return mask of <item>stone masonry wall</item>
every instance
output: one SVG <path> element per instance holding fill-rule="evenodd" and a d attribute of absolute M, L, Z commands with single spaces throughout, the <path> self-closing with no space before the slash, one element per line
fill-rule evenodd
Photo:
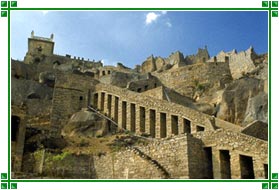
<path fill-rule="evenodd" d="M 52 126 L 60 127 L 66 124 L 66 123 L 72 114 L 80 110 L 87 105 L 87 98 L 89 89 L 93 88 L 93 87 L 97 82 L 93 79 L 89 77 L 85 76 L 66 74 L 57 74 L 52 104 L 51 121 Z"/>
<path fill-rule="evenodd" d="M 152 78 L 142 80 L 134 81 L 129 82 L 127 86 L 128 89 L 132 91 L 141 92 L 143 92 L 157 87 L 161 85 L 160 81 L 158 81 L 158 79 L 154 77 L 150 77 Z"/>
<path fill-rule="evenodd" d="M 240 155 L 252 157 L 253 163 L 253 167 L 255 178 L 265 178 L 265 174 L 264 165 L 268 165 L 268 145 L 267 141 L 261 140 L 260 139 L 243 134 L 230 131 L 228 131 L 221 129 L 213 131 L 200 132 L 193 134 L 195 138 L 201 139 L 205 147 L 212 147 L 212 158 L 214 174 L 214 178 L 222 178 L 222 167 L 220 155 L 220 150 L 225 150 L 229 151 L 230 158 L 230 162 L 231 178 L 240 179 L 242 174 L 241 173 Z"/>
<path fill-rule="evenodd" d="M 182 105 L 188 107 L 192 108 L 194 107 L 193 102 L 193 100 L 187 97 L 183 96 L 180 94 L 168 88 L 162 87 L 164 86 L 161 86 L 156 88 L 143 92 L 143 94 L 151 97 L 164 100 L 168 100 L 171 102 Z"/>
<path fill-rule="evenodd" d="M 160 168 L 160 166 L 165 169 L 166 173 L 168 173 L 170 178 L 202 178 L 202 170 L 203 165 L 201 164 L 203 157 L 201 146 L 201 141 L 195 139 L 189 135 L 185 135 L 167 140 L 151 140 L 148 145 L 133 147 L 138 149 L 140 151 L 134 151 L 133 148 L 123 151 L 99 157 L 94 157 L 95 170 L 97 178 L 134 178 L 138 179 L 142 178 L 146 179 L 159 178 L 164 178 L 166 177 Z M 147 159 L 149 157 L 156 161 L 157 164 Z M 190 167 L 191 171 L 188 171 Z"/>
<path fill-rule="evenodd" d="M 29 38 L 28 41 L 28 52 L 32 54 L 35 54 L 40 53 L 46 55 L 51 55 L 53 54 L 54 46 L 54 42 L 49 40 L 50 41 L 37 39 L 31 38 Z M 42 51 L 37 51 L 40 49 L 38 49 L 40 46 L 41 50 Z"/>
<path fill-rule="evenodd" d="M 197 64 L 189 65 L 175 69 L 173 69 L 160 73 L 151 73 L 158 78 L 166 87 L 174 89 L 181 94 L 192 98 L 193 93 L 193 89 L 197 83 L 202 84 L 208 84 L 212 85 L 219 84 L 224 78 L 231 77 L 230 71 L 228 63 L 199 63 Z"/>
<path fill-rule="evenodd" d="M 260 139 L 265 140 L 267 141 L 268 139 L 268 124 L 265 123 L 260 121 L 255 121 L 245 127 L 241 132 L 244 134 L 255 137 Z"/>
<path fill-rule="evenodd" d="M 101 179 L 150 179 L 154 178 L 156 179 L 163 178 L 163 175 L 154 167 L 148 162 L 147 161 L 136 154 L 131 150 L 127 150 L 127 151 L 115 153 L 112 153 L 108 155 L 99 157 L 95 156 L 94 159 L 96 175 L 96 178 Z"/>
<path fill-rule="evenodd" d="M 239 133 L 221 130 L 211 131 L 199 132 L 192 135 L 188 134 L 180 135 L 172 138 L 162 139 L 148 139 L 141 145 L 126 147 L 126 149 L 120 151 L 98 155 L 75 155 L 64 153 L 58 155 L 47 153 L 38 152 L 33 155 L 35 161 L 31 164 L 34 172 L 40 173 L 41 171 L 48 176 L 56 178 L 86 178 L 109 179 L 160 179 L 165 178 L 180 179 L 201 179 L 208 178 L 208 171 L 213 173 L 212 178 L 216 179 L 221 178 L 230 178 L 237 179 L 241 178 L 242 165 L 240 155 L 252 157 L 253 163 L 253 172 L 256 179 L 265 178 L 266 174 L 264 168 L 268 161 L 267 150 L 267 142 Z M 229 152 L 229 169 L 230 170 L 224 171 L 224 159 L 220 153 L 225 150 Z M 208 168 L 207 162 L 208 158 L 204 150 L 205 147 L 211 147 L 212 153 L 211 158 L 212 168 Z M 40 163 L 44 160 L 43 164 Z"/>
<path fill-rule="evenodd" d="M 167 136 L 171 136 L 172 132 L 171 121 L 171 115 L 177 116 L 178 122 L 176 127 L 178 127 L 178 134 L 184 133 L 183 130 L 183 118 L 188 118 L 191 122 L 191 126 L 193 133 L 196 129 L 196 125 L 202 126 L 207 130 L 212 130 L 214 129 L 210 121 L 211 117 L 210 116 L 189 108 L 173 103 L 163 100 L 156 99 L 149 96 L 145 96 L 142 94 L 130 91 L 109 85 L 105 85 L 100 83 L 95 88 L 95 93 L 98 92 L 99 109 L 103 109 L 101 105 L 102 104 L 104 108 L 103 113 L 110 115 L 115 115 L 112 113 L 115 109 L 113 101 L 112 100 L 109 107 L 108 104 L 108 96 L 113 96 L 112 99 L 119 97 L 118 110 L 118 123 L 121 128 L 122 125 L 122 119 L 123 117 L 121 103 L 126 101 L 127 105 L 126 124 L 126 129 L 131 130 L 131 116 L 130 105 L 135 103 L 136 107 L 136 117 L 135 115 L 136 123 L 136 128 L 134 132 L 140 132 L 139 123 L 140 119 L 139 108 L 143 107 L 146 113 L 145 114 L 146 117 L 142 120 L 145 120 L 145 132 L 149 133 L 150 129 L 150 125 L 149 110 L 154 110 L 156 115 L 156 120 L 155 124 L 156 132 L 156 137 L 160 137 L 160 123 L 162 123 L 160 118 L 160 114 L 166 114 L 166 130 Z M 105 102 L 101 103 L 101 98 L 102 93 L 104 97 L 104 101 Z M 97 105 L 94 102 L 93 105 Z"/>
<path fill-rule="evenodd" d="M 48 152 L 38 151 L 31 155 L 35 161 L 32 164 L 33 172 L 38 173 L 43 172 L 43 175 L 51 176 L 53 178 L 86 178 L 109 179 L 153 179 L 172 178 L 176 179 L 181 178 L 201 178 L 202 172 L 197 165 L 199 165 L 202 159 L 202 154 L 199 154 L 201 149 L 201 142 L 194 139 L 189 135 L 187 136 L 183 135 L 174 139 L 162 140 L 148 140 L 148 144 L 145 146 L 141 145 L 136 147 L 126 148 L 126 150 L 120 151 L 98 156 L 94 155 L 75 155 L 66 153 L 56 154 Z M 193 157 L 195 158 L 193 163 L 189 163 L 188 157 Z M 189 173 L 189 167 L 196 168 Z"/>
<path fill-rule="evenodd" d="M 252 71 L 256 68 L 253 59 L 255 55 L 256 55 L 252 47 L 251 47 L 245 51 L 242 51 L 238 53 L 237 54 L 236 50 L 231 50 L 233 51 L 227 52 L 221 51 L 218 55 L 213 58 L 212 58 L 207 62 L 221 62 L 226 61 L 227 58 L 229 62 L 229 65 L 230 69 L 233 79 L 238 79 L 244 75 L 242 74 L 245 74 Z"/>
<path fill-rule="evenodd" d="M 144 95 L 152 97 L 157 99 L 166 100 L 165 93 L 164 95 L 163 88 L 165 87 L 161 86 L 153 89 L 151 89 L 142 93 Z"/>

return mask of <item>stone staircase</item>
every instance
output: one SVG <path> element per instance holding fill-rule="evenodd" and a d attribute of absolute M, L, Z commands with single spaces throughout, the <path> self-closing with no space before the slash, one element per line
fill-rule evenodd
<path fill-rule="evenodd" d="M 107 116 L 96 109 L 90 106 L 88 106 L 88 108 L 89 110 L 94 112 L 95 113 L 100 117 L 110 121 L 111 122 L 115 125 L 118 126 L 118 125 L 115 121 L 108 117 Z"/>
<path fill-rule="evenodd" d="M 164 177 L 164 179 L 169 179 L 171 178 L 169 173 L 168 172 L 158 161 L 153 159 L 149 156 L 143 152 L 138 148 L 136 147 L 128 146 L 126 147 L 132 151 L 132 152 L 140 157 L 145 160 L 159 170 L 160 172 Z"/>
<path fill-rule="evenodd" d="M 132 152 L 140 157 L 145 160 L 159 170 L 160 172 L 164 177 L 164 179 L 169 179 L 171 178 L 169 173 L 168 172 L 157 160 L 153 159 L 149 156 L 143 152 L 138 148 L 134 146 L 132 146 L 126 145 L 126 148 L 132 151 Z M 118 124 L 110 118 L 96 109 L 90 106 L 88 106 L 88 109 L 92 111 L 98 115 L 99 116 L 103 118 L 108 120 L 117 126 L 118 126 Z M 142 136 L 141 138 L 143 138 Z"/>

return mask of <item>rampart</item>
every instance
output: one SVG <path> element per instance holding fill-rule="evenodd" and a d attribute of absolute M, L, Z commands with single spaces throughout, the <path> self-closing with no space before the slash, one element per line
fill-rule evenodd
<path fill-rule="evenodd" d="M 235 50 L 230 51 L 232 52 L 226 52 L 222 51 L 216 56 L 207 61 L 210 62 L 214 62 L 227 61 L 229 62 L 229 66 L 233 79 L 237 79 L 241 77 L 245 74 L 253 71 L 256 67 L 254 63 L 254 59 L 256 55 L 253 48 L 251 47 L 245 51 L 238 52 Z"/>
<path fill-rule="evenodd" d="M 184 66 L 176 69 L 172 69 L 161 73 L 155 73 L 157 72 L 151 73 L 155 76 L 162 82 L 162 84 L 169 88 L 176 89 L 176 91 L 183 95 L 190 97 L 192 97 L 193 93 L 193 89 L 195 88 L 197 84 L 208 85 L 222 86 L 227 79 L 231 81 L 231 75 L 230 71 L 229 64 L 224 62 L 218 62 L 216 63 L 200 63 L 189 65 Z"/>
<path fill-rule="evenodd" d="M 199 132 L 192 135 L 188 134 L 181 135 L 168 139 L 144 139 L 145 144 L 134 146 L 128 146 L 123 150 L 91 156 L 89 155 L 81 157 L 76 155 L 70 155 L 56 168 L 52 168 L 45 162 L 43 171 L 59 175 L 55 177 L 67 176 L 70 172 L 72 176 L 77 176 L 77 170 L 81 173 L 85 178 L 92 177 L 100 179 L 160 179 L 164 178 L 185 179 L 205 179 L 209 178 L 220 179 L 240 179 L 253 177 L 259 179 L 267 178 L 267 164 L 268 158 L 265 153 L 267 150 L 267 142 L 259 139 L 242 134 L 223 130 Z M 86 164 L 80 164 L 78 158 L 83 158 L 87 160 Z M 38 171 L 41 158 L 38 158 L 35 167 Z M 54 157 L 49 154 L 46 154 L 47 157 Z M 79 171 L 75 166 L 81 167 Z"/>
<path fill-rule="evenodd" d="M 57 73 L 56 76 L 56 81 L 53 95 L 51 115 L 51 125 L 54 127 L 59 129 L 62 126 L 64 126 L 72 115 L 74 113 L 81 110 L 81 108 L 86 107 L 89 90 L 93 88 L 98 82 L 91 77 L 71 74 L 67 74 Z"/>
<path fill-rule="evenodd" d="M 267 176 L 268 155 L 266 154 L 268 151 L 268 145 L 267 141 L 266 141 L 253 137 L 240 133 L 218 129 L 219 130 L 201 132 L 193 134 L 193 136 L 199 139 L 203 142 L 204 147 L 211 151 L 212 156 L 212 160 L 214 171 L 214 178 L 222 178 L 228 175 L 229 170 L 231 174 L 231 178 L 237 179 L 244 178 L 248 176 L 253 173 L 253 178 L 266 178 Z"/>
<path fill-rule="evenodd" d="M 207 115 L 189 108 L 163 100 L 159 100 L 148 96 L 109 85 L 100 84 L 95 86 L 95 91 L 90 102 L 95 107 L 118 123 L 118 126 L 136 133 L 147 133 L 154 137 L 161 138 L 178 134 L 194 132 L 202 130 L 213 130 L 214 128 L 210 121 L 211 117 Z"/>
<path fill-rule="evenodd" d="M 160 140 L 152 139 L 148 140 L 146 146 L 139 146 L 127 148 L 125 151 L 118 152 L 99 157 L 94 157 L 96 175 L 99 178 L 113 178 L 111 179 L 119 178 L 126 179 L 130 178 L 137 179 L 172 178 L 178 179 L 179 178 L 202 178 L 204 174 L 203 169 L 202 161 L 203 157 L 202 144 L 198 139 L 194 139 L 191 135 L 184 135 L 171 139 Z"/>

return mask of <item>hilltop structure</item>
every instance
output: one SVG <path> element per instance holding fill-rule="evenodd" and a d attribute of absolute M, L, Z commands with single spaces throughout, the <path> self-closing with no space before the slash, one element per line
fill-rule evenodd
<path fill-rule="evenodd" d="M 11 110 L 12 171 L 15 178 L 64 178 L 137 179 L 167 178 L 198 179 L 226 179 L 267 178 L 268 170 L 267 83 L 267 55 L 257 55 L 252 47 L 242 52 L 221 52 L 216 56 L 210 58 L 207 48 L 199 49 L 196 55 L 185 56 L 180 52 L 173 53 L 167 58 L 150 56 L 133 70 L 120 63 L 115 66 L 104 66 L 101 62 L 68 55 L 63 56 L 54 54 L 54 35 L 49 38 L 38 37 L 32 32 L 28 42 L 28 50 L 23 61 L 12 60 L 11 85 Z"/>

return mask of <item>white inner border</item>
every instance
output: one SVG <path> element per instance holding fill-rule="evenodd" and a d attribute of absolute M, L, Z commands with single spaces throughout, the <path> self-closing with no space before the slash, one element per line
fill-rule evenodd
<path fill-rule="evenodd" d="M 224 8 L 222 7 L 231 8 L 260 8 L 262 0 L 244 1 L 236 0 L 232 1 L 208 0 L 191 1 L 171 0 L 135 0 L 131 1 L 123 0 L 82 0 L 76 1 L 60 0 L 54 1 L 42 0 L 38 1 L 34 0 L 18 0 L 18 7 L 24 8 L 41 7 L 43 8 L 48 7 L 52 8 L 63 7 L 85 7 L 108 8 L 164 8 L 194 7 L 203 8 Z M 261 189 L 261 183 L 224 183 L 206 183 L 176 182 L 172 183 L 154 182 L 150 183 L 138 182 L 125 182 L 121 183 L 103 182 L 91 183 L 87 182 L 83 183 L 75 183 L 71 182 L 67 183 L 29 183 L 22 183 L 18 182 L 18 189 L 23 190 L 30 190 L 34 189 L 39 190 L 59 189 L 63 190 L 76 189 L 83 189 L 108 190 L 112 189 L 117 190 L 140 190 L 144 189 L 149 190 L 162 190 L 179 189 L 202 190 L 206 189 L 211 190 L 234 190 Z M 1 157 L 0 172 L 3 173 L 7 172 L 7 164 L 8 162 L 6 154 L 7 150 L 7 143 L 8 107 L 7 103 L 8 97 L 8 79 L 7 52 L 8 54 L 7 43 L 8 32 L 7 25 L 8 19 L 2 17 L 0 20 L 0 52 L 1 74 L 0 87 L 1 91 L 0 96 L 0 124 L 0 147 Z M 278 110 L 277 106 L 279 105 L 279 91 L 276 84 L 278 80 L 279 62 L 278 45 L 279 18 L 272 18 L 272 72 L 272 122 L 272 173 L 279 173 L 278 153 L 276 151 L 278 139 L 277 135 L 279 131 L 278 120 Z"/>

